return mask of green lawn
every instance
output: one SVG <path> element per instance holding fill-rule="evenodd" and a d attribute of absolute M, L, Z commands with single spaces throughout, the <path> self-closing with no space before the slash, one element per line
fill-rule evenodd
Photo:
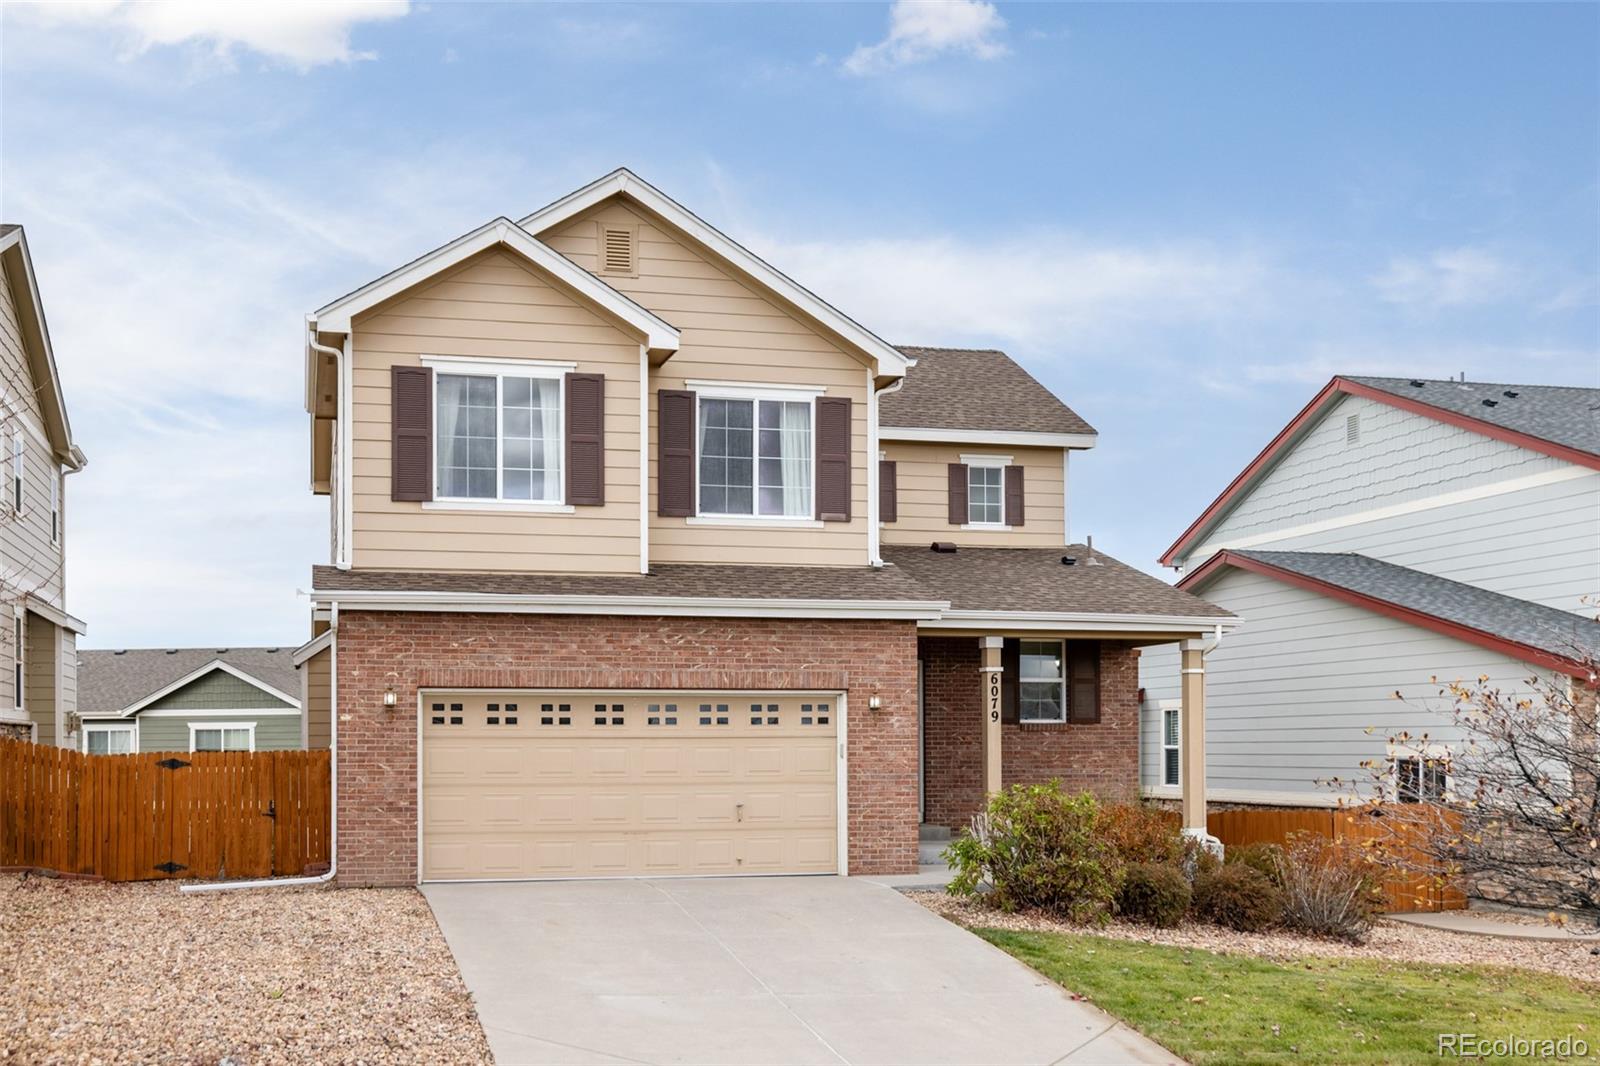
<path fill-rule="evenodd" d="M 1519 971 L 1364 960 L 1310 959 L 1284 965 L 1254 958 L 1077 935 L 975 929 L 977 933 L 1065 987 L 1085 997 L 1195 1064 L 1324 1063 L 1332 1064 L 1441 1062 L 1436 1036 L 1441 1032 L 1475 1033 L 1481 1039 L 1513 1035 L 1535 1039 L 1570 1036 L 1588 1043 L 1588 1062 L 1600 1054 L 1600 990 L 1556 977 Z M 1495 1058 L 1496 1063 L 1533 1059 Z"/>

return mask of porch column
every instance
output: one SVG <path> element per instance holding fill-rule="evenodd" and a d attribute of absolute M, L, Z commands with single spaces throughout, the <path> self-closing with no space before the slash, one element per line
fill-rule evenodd
<path fill-rule="evenodd" d="M 985 795 L 992 795 L 1002 789 L 1001 725 L 1002 711 L 1002 656 L 1003 638 L 999 636 L 980 637 L 982 686 L 984 709 L 982 741 Z"/>
<path fill-rule="evenodd" d="M 1205 671 L 1204 660 L 1206 640 L 1189 639 L 1180 642 L 1181 656 L 1181 807 L 1182 821 L 1186 834 L 1204 836 L 1207 832 L 1206 787 L 1205 774 Z"/>

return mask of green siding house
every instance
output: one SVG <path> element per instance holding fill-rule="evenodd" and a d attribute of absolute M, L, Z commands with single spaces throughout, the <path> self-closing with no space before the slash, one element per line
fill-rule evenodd
<path fill-rule="evenodd" d="M 260 751 L 305 748 L 306 738 L 298 673 L 289 648 L 244 648 L 240 649 L 138 649 L 81 651 L 78 664 L 81 750 L 91 754 L 117 754 L 139 752 Z"/>

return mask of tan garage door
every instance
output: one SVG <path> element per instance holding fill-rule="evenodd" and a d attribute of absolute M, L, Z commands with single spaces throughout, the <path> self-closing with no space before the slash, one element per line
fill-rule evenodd
<path fill-rule="evenodd" d="M 425 880 L 831 872 L 837 871 L 838 704 L 830 694 L 556 693 L 463 692 L 423 695 L 422 874 Z"/>

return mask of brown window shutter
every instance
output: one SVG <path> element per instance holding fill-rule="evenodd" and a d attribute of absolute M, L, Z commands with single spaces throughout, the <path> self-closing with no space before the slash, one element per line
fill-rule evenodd
<path fill-rule="evenodd" d="M 879 464 L 879 517 L 881 522 L 890 523 L 897 521 L 897 466 L 895 461 L 881 460 Z"/>
<path fill-rule="evenodd" d="M 1095 724 L 1101 720 L 1100 648 L 1099 641 L 1067 641 L 1066 647 L 1069 693 L 1069 722 L 1076 724 Z"/>
<path fill-rule="evenodd" d="M 433 498 L 432 404 L 432 371 L 427 367 L 391 366 L 391 499 L 397 501 L 427 501 Z"/>
<path fill-rule="evenodd" d="M 816 516 L 823 521 L 849 521 L 851 517 L 852 470 L 851 465 L 851 399 L 847 397 L 824 397 L 816 399 Z"/>
<path fill-rule="evenodd" d="M 567 373 L 565 377 L 565 414 L 566 472 L 565 499 L 568 504 L 590 506 L 603 505 L 605 501 L 604 470 L 604 375 L 588 373 Z"/>
<path fill-rule="evenodd" d="M 1004 468 L 1004 499 L 1005 521 L 1008 526 L 1020 527 L 1024 525 L 1024 468 L 1017 465 L 1009 465 Z"/>
<path fill-rule="evenodd" d="M 1017 724 L 1020 720 L 1019 704 L 1020 684 L 1020 640 L 1015 638 L 1004 638 L 1002 645 L 1001 657 L 1002 671 L 1002 724 Z"/>
<path fill-rule="evenodd" d="M 693 391 L 658 390 L 658 516 L 691 516 L 695 514 L 696 395 Z"/>
<path fill-rule="evenodd" d="M 952 464 L 948 465 L 948 523 L 954 526 L 967 525 L 969 512 L 968 487 L 968 470 L 966 464 Z"/>

